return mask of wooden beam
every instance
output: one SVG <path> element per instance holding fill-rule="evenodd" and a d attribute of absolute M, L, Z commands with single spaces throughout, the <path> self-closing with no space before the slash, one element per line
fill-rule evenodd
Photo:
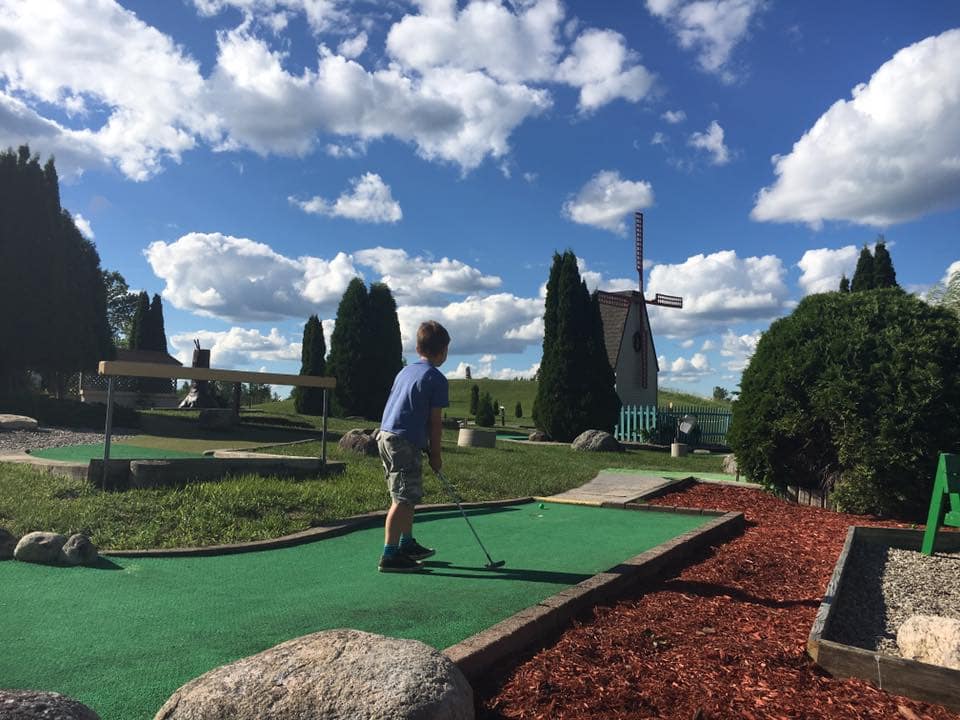
<path fill-rule="evenodd" d="M 156 378 L 238 382 L 250 382 L 305 387 L 327 388 L 331 389 L 336 387 L 336 378 L 329 377 L 214 369 L 186 367 L 155 363 L 145 363 L 122 361 L 100 361 L 98 374 L 107 376 L 149 377 Z"/>

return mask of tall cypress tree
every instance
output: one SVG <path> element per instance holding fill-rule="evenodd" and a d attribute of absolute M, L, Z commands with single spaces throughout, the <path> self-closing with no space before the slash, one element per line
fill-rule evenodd
<path fill-rule="evenodd" d="M 553 377 L 553 368 L 549 366 L 553 363 L 554 355 L 552 349 L 557 334 L 558 290 L 560 272 L 563 265 L 563 257 L 555 251 L 546 287 L 544 318 L 544 335 L 541 362 L 535 378 L 540 381 L 546 376 Z M 532 417 L 537 427 L 545 429 L 551 411 L 546 409 L 541 412 L 538 407 L 542 396 L 541 386 L 539 385 L 532 409 Z"/>
<path fill-rule="evenodd" d="M 380 419 L 395 378 L 403 366 L 403 349 L 396 303 L 388 286 L 382 283 L 371 284 L 368 297 L 367 347 L 364 353 L 364 358 L 368 380 L 368 391 L 364 416 L 372 419 Z"/>
<path fill-rule="evenodd" d="M 881 235 L 876 244 L 874 255 L 874 288 L 899 287 L 896 278 L 891 256 Z"/>
<path fill-rule="evenodd" d="M 850 292 L 850 282 L 846 275 L 843 274 L 840 281 L 839 288 L 839 292 L 846 293 Z"/>
<path fill-rule="evenodd" d="M 363 415 L 366 409 L 366 383 L 364 358 L 367 347 L 368 292 L 361 278 L 354 278 L 348 285 L 338 307 L 334 330 L 331 336 L 331 347 L 328 372 L 336 378 L 337 383 L 334 395 L 334 412 L 340 416 Z"/>
<path fill-rule="evenodd" d="M 167 341 L 163 313 L 162 301 L 159 294 L 154 294 L 149 310 L 149 344 L 146 349 L 154 350 L 165 353 L 167 352 Z"/>
<path fill-rule="evenodd" d="M 317 315 L 311 315 L 304 328 L 301 357 L 302 361 L 300 375 L 324 376 L 326 372 L 326 346 L 322 326 Z M 293 393 L 296 411 L 302 414 L 321 415 L 323 410 L 323 388 L 295 387 Z"/>
<path fill-rule="evenodd" d="M 854 275 L 851 282 L 851 292 L 857 292 L 873 289 L 875 287 L 874 258 L 866 244 L 862 249 L 858 260 Z"/>
<path fill-rule="evenodd" d="M 137 302 L 130 328 L 128 345 L 131 350 L 144 350 L 149 349 L 150 328 L 151 320 L 149 295 L 144 291 L 141 291 L 137 297 Z"/>

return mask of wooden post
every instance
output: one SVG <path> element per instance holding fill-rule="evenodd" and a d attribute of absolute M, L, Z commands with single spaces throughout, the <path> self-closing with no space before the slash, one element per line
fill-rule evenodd
<path fill-rule="evenodd" d="M 106 410 L 105 427 L 104 450 L 102 480 L 102 489 L 106 490 L 110 455 L 110 448 L 112 427 L 113 402 L 115 382 L 115 378 L 111 375 L 108 380 L 107 403 Z"/>
<path fill-rule="evenodd" d="M 325 468 L 326 464 L 326 441 L 327 429 L 328 407 L 328 391 L 325 386 L 323 389 L 323 405 L 322 428 L 322 443 L 321 468 Z"/>

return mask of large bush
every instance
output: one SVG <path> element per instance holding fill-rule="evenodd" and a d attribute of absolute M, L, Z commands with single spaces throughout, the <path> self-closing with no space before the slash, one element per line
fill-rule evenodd
<path fill-rule="evenodd" d="M 832 488 L 838 508 L 857 513 L 921 517 L 927 505 L 939 451 L 956 451 L 960 443 L 960 325 L 953 316 L 895 288 L 851 293 L 827 293 L 806 297 L 790 316 L 774 322 L 758 343 L 757 349 L 742 377 L 740 397 L 735 404 L 728 440 L 744 474 L 771 487 L 797 486 Z"/>

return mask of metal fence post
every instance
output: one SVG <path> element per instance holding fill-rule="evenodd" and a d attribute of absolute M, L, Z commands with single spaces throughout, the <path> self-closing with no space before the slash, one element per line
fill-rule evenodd
<path fill-rule="evenodd" d="M 102 489 L 107 490 L 107 485 L 108 468 L 110 456 L 110 447 L 112 428 L 113 402 L 115 381 L 115 376 L 110 376 L 108 380 L 107 401 L 105 428 L 104 449 L 102 479 Z"/>
<path fill-rule="evenodd" d="M 323 391 L 322 441 L 321 468 L 325 470 L 327 453 L 326 452 L 327 419 L 328 417 L 328 389 L 324 386 Z"/>

